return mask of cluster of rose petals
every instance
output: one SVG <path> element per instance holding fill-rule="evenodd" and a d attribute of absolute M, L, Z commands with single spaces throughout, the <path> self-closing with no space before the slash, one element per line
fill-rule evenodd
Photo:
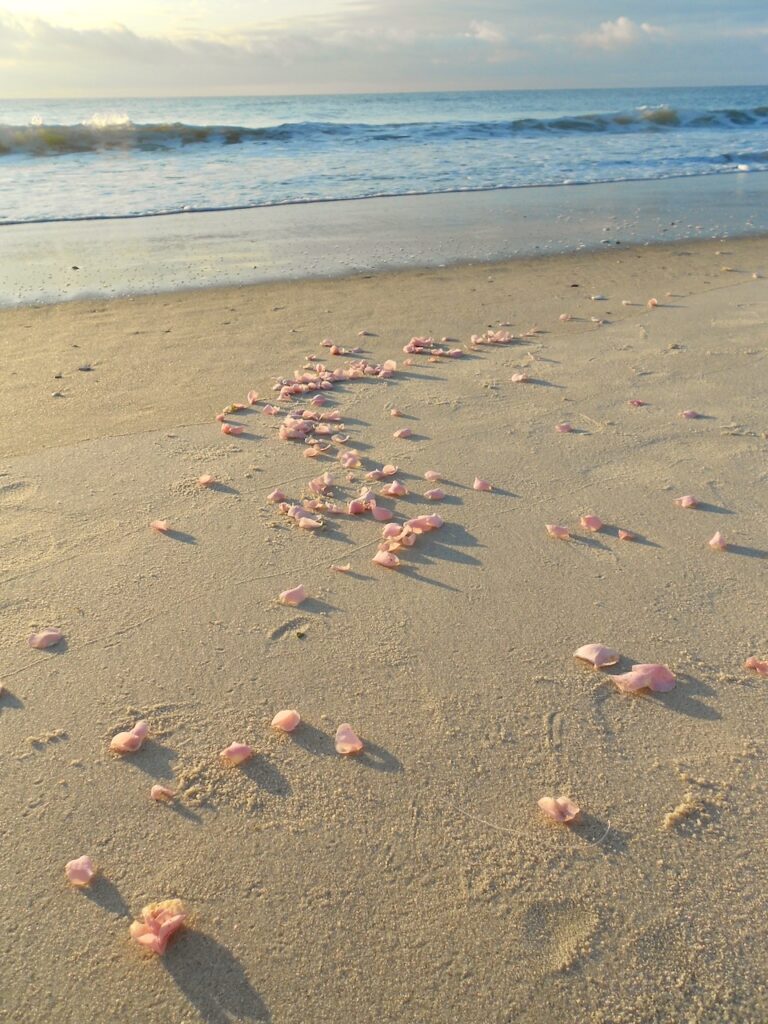
<path fill-rule="evenodd" d="M 303 584 L 301 584 L 296 587 L 281 592 L 278 599 L 281 604 L 292 606 L 297 606 L 307 599 L 309 596 Z"/>
<path fill-rule="evenodd" d="M 615 651 L 600 644 L 588 644 L 582 646 L 574 652 L 574 657 L 592 664 L 596 669 L 617 664 L 620 659 L 620 655 Z"/>
<path fill-rule="evenodd" d="M 176 795 L 175 791 L 165 786 L 158 784 L 151 786 L 150 793 L 150 798 L 157 802 L 169 802 L 173 800 Z"/>
<path fill-rule="evenodd" d="M 463 354 L 461 348 L 444 348 L 439 345 L 434 338 L 426 337 L 414 337 L 403 347 L 403 351 L 408 355 L 421 354 L 427 355 L 436 360 L 439 357 L 449 357 L 454 358 L 459 357 Z"/>
<path fill-rule="evenodd" d="M 569 823 L 576 820 L 580 813 L 580 809 L 578 805 L 567 797 L 544 797 L 538 800 L 538 806 L 544 813 L 555 821 L 562 823 Z"/>
<path fill-rule="evenodd" d="M 253 756 L 254 750 L 249 745 L 242 743 L 234 742 L 220 752 L 220 758 L 227 766 L 234 767 L 243 763 Z"/>
<path fill-rule="evenodd" d="M 570 539 L 570 533 L 567 527 L 553 524 L 546 524 L 545 527 L 549 535 L 550 536 L 557 539 L 566 540 Z"/>
<path fill-rule="evenodd" d="M 745 660 L 744 667 L 754 671 L 761 675 L 768 676 L 768 661 L 759 659 L 755 656 L 750 656 Z"/>
<path fill-rule="evenodd" d="M 301 721 L 300 713 L 294 709 L 286 709 L 278 712 L 271 721 L 271 725 L 274 729 L 285 732 L 292 732 L 297 728 Z"/>
<path fill-rule="evenodd" d="M 58 629 L 53 626 L 32 634 L 28 638 L 28 645 L 35 649 L 46 649 L 51 647 L 60 642 L 64 637 L 63 633 Z"/>
<path fill-rule="evenodd" d="M 96 873 L 96 869 L 92 860 L 89 856 L 85 855 L 70 861 L 65 866 L 65 874 L 68 882 L 77 887 L 86 887 L 91 883 Z"/>
<path fill-rule="evenodd" d="M 168 533 L 171 529 L 169 520 L 156 520 L 150 523 L 150 528 L 160 533 Z"/>
<path fill-rule="evenodd" d="M 473 489 L 477 491 L 486 492 L 492 491 L 494 486 L 486 480 L 476 477 L 473 483 Z"/>
<path fill-rule="evenodd" d="M 491 345 L 508 344 L 518 340 L 514 335 L 507 331 L 503 330 L 488 330 L 483 335 L 471 335 L 471 341 L 473 345 Z"/>
<path fill-rule="evenodd" d="M 114 736 L 110 743 L 110 749 L 114 752 L 120 754 L 133 753 L 139 750 L 147 736 L 149 731 L 149 726 L 147 720 L 139 720 L 131 730 L 119 733 Z"/>
<path fill-rule="evenodd" d="M 593 532 L 598 532 L 604 525 L 603 521 L 596 515 L 591 514 L 587 515 L 580 516 L 580 524 L 585 528 Z"/>
<path fill-rule="evenodd" d="M 674 504 L 683 508 L 694 508 L 698 506 L 699 500 L 691 495 L 685 495 L 674 499 Z"/>
<path fill-rule="evenodd" d="M 352 727 L 349 723 L 343 723 L 338 726 L 335 736 L 335 747 L 338 754 L 349 755 L 361 752 L 364 746 L 363 742 L 357 735 Z"/>
<path fill-rule="evenodd" d="M 676 686 L 676 677 L 667 666 L 659 664 L 636 664 L 628 673 L 612 675 L 611 679 L 622 692 L 634 692 L 641 689 L 649 689 L 655 692 L 669 692 Z"/>
<path fill-rule="evenodd" d="M 708 544 L 714 550 L 718 550 L 722 551 L 727 549 L 728 543 L 720 532 L 718 530 L 709 541 Z"/>
<path fill-rule="evenodd" d="M 141 917 L 130 925 L 129 934 L 139 944 L 159 955 L 164 954 L 170 938 L 186 924 L 188 914 L 181 900 L 171 899 L 146 905 L 141 912 Z"/>

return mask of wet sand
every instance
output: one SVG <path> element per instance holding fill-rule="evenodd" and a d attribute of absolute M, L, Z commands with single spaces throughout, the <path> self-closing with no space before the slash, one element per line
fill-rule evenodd
<path fill-rule="evenodd" d="M 745 657 L 768 657 L 765 617 L 768 522 L 765 503 L 768 241 L 760 238 L 604 251 L 510 262 L 0 310 L 0 583 L 2 837 L 0 1019 L 17 1022 L 324 1021 L 636 1024 L 641 1021 L 756 1022 L 766 1019 L 764 758 L 767 680 L 742 668 Z M 329 393 L 365 463 L 352 482 L 327 459 L 303 460 L 301 445 L 276 439 L 277 419 L 249 410 L 243 437 L 222 437 L 213 415 L 254 388 L 268 399 L 272 375 L 290 375 L 311 353 L 342 365 L 319 346 L 323 337 L 400 365 L 392 379 L 352 381 Z M 411 494 L 391 504 L 398 517 L 437 511 L 447 523 L 404 554 L 396 572 L 370 563 L 382 528 L 367 517 L 331 517 L 326 531 L 298 531 L 265 498 L 277 485 L 298 499 L 308 479 L 326 469 L 336 474 L 340 500 L 357 493 L 368 468 L 393 461 Z M 627 696 L 571 656 L 588 641 L 609 644 L 631 662 L 663 662 L 678 675 L 668 694 Z M 144 903 L 183 898 L 195 919 L 161 959 L 143 955 L 127 932 Z M 402 366 L 410 336 L 458 338 L 464 357 Z M 581 804 L 581 822 L 566 828 L 544 820 L 536 800 L 561 793 Z M 110 736 L 144 717 L 151 737 L 139 753 L 118 759 L 108 751 Z M 101 869 L 90 891 L 72 891 L 64 881 L 64 863 L 87 852 Z M 343 720 L 353 724 L 367 745 L 357 759 L 335 754 L 332 734 Z M 252 743 L 258 754 L 241 769 L 223 769 L 216 754 L 234 740 Z M 469 337 L 502 324 L 524 341 L 471 351 Z M 268 721 L 283 707 L 300 709 L 304 722 L 291 738 L 271 733 Z M 67 639 L 49 652 L 29 650 L 25 637 L 44 626 L 59 626 Z M 295 610 L 276 603 L 277 593 L 302 582 L 312 597 Z M 442 471 L 446 501 L 423 501 L 427 469 Z M 179 790 L 167 807 L 148 799 L 155 782 Z M 593 535 L 577 525 L 584 513 L 598 513 L 607 526 Z M 551 540 L 544 523 L 569 525 L 572 541 Z M 731 546 L 719 554 L 706 544 L 717 529 Z M 158 517 L 172 522 L 171 537 L 147 528 Z M 700 498 L 698 510 L 674 506 L 682 493 Z M 476 474 L 494 483 L 491 494 L 471 489 Z M 221 482 L 209 490 L 194 483 L 205 472 Z M 350 561 L 349 576 L 327 568 Z"/>

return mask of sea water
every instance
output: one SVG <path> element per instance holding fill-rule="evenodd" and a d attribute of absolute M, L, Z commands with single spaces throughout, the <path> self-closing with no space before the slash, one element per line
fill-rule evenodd
<path fill-rule="evenodd" d="M 0 101 L 0 225 L 24 222 L 143 216 L 363 198 L 706 175 L 741 174 L 768 170 L 768 87 L 719 87 L 423 93 L 266 97 Z"/>

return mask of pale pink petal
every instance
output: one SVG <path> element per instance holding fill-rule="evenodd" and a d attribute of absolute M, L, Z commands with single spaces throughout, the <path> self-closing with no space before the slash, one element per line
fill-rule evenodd
<path fill-rule="evenodd" d="M 174 934 L 185 926 L 188 916 L 182 901 L 175 899 L 171 899 L 147 905 L 142 909 L 141 919 L 133 922 L 129 928 L 129 935 L 138 943 L 158 955 L 164 954 L 170 939 Z"/>
<path fill-rule="evenodd" d="M 588 644 L 581 647 L 574 653 L 574 657 L 588 662 L 598 669 L 605 666 L 617 664 L 620 659 L 620 655 L 616 651 L 599 644 Z"/>
<path fill-rule="evenodd" d="M 356 754 L 363 750 L 364 743 L 357 735 L 350 724 L 346 723 L 341 723 L 337 729 L 335 736 L 335 748 L 339 754 L 347 755 Z"/>
<path fill-rule="evenodd" d="M 596 515 L 588 514 L 590 515 L 584 515 L 580 517 L 580 524 L 585 528 L 593 532 L 599 531 L 604 525 L 603 521 Z"/>
<path fill-rule="evenodd" d="M 393 476 L 398 472 L 398 466 L 387 464 L 382 467 L 381 472 L 384 477 Z"/>
<path fill-rule="evenodd" d="M 744 667 L 755 671 L 761 675 L 768 676 L 768 661 L 758 659 L 756 656 L 751 656 L 744 662 Z"/>
<path fill-rule="evenodd" d="M 395 417 L 400 417 L 403 415 L 401 411 L 396 408 L 394 408 L 390 410 L 390 416 Z"/>
<path fill-rule="evenodd" d="M 291 709 L 289 710 L 280 710 L 274 717 L 271 723 L 272 728 L 285 732 L 292 732 L 297 728 L 301 721 L 300 713 L 297 710 Z"/>
<path fill-rule="evenodd" d="M 224 434 L 234 436 L 239 436 L 243 434 L 245 430 L 245 427 L 241 425 L 236 425 L 224 423 L 221 428 L 221 432 Z"/>
<path fill-rule="evenodd" d="M 393 437 L 397 439 L 404 439 L 412 437 L 413 431 L 409 428 L 403 428 L 393 433 Z"/>
<path fill-rule="evenodd" d="M 645 401 L 638 399 L 630 399 L 628 402 L 629 405 L 633 407 L 642 407 L 648 405 Z"/>
<path fill-rule="evenodd" d="M 645 688 L 659 692 L 668 692 L 676 686 L 676 676 L 665 666 L 657 664 L 637 664 L 627 673 L 611 676 L 610 678 L 622 692 L 633 692 Z"/>
<path fill-rule="evenodd" d="M 649 309 L 657 307 L 659 304 L 657 299 L 655 298 L 650 298 L 647 303 L 647 306 Z"/>
<path fill-rule="evenodd" d="M 320 457 L 322 453 L 319 449 L 315 447 L 311 447 L 304 450 L 303 457 L 308 458 L 313 458 Z"/>
<path fill-rule="evenodd" d="M 249 745 L 242 743 L 234 742 L 224 750 L 220 752 L 220 759 L 228 766 L 232 767 L 240 765 L 253 756 L 254 750 Z"/>
<path fill-rule="evenodd" d="M 381 492 L 383 496 L 394 497 L 402 497 L 408 495 L 408 490 L 403 484 L 396 480 L 395 480 L 383 488 Z"/>
<path fill-rule="evenodd" d="M 150 796 L 152 800 L 160 802 L 171 802 L 175 797 L 177 792 L 163 785 L 156 784 L 151 787 Z"/>
<path fill-rule="evenodd" d="M 366 473 L 366 479 L 379 480 L 383 479 L 385 474 L 380 470 L 374 470 Z"/>
<path fill-rule="evenodd" d="M 393 515 L 392 511 L 380 506 L 373 505 L 371 512 L 374 519 L 379 522 L 386 522 L 392 519 Z"/>
<path fill-rule="evenodd" d="M 700 418 L 701 414 L 693 410 L 685 410 L 680 413 L 680 417 L 687 419 L 693 419 Z"/>
<path fill-rule="evenodd" d="M 438 472 L 433 470 L 429 470 L 425 472 L 424 477 L 427 481 L 434 482 L 438 482 L 442 480 L 442 475 Z"/>
<path fill-rule="evenodd" d="M 568 422 L 562 422 L 555 425 L 555 431 L 559 433 L 566 433 L 573 432 L 573 426 Z"/>
<path fill-rule="evenodd" d="M 309 596 L 305 589 L 304 585 L 298 585 L 297 587 L 281 592 L 278 598 L 279 602 L 285 605 L 294 606 L 300 605 Z"/>
<path fill-rule="evenodd" d="M 360 515 L 366 512 L 366 505 L 361 499 L 352 499 L 348 504 L 348 513 L 351 515 Z"/>
<path fill-rule="evenodd" d="M 572 315 L 567 313 L 564 313 L 560 314 L 559 319 L 562 322 L 567 322 L 573 319 Z"/>
<path fill-rule="evenodd" d="M 276 489 L 267 496 L 267 501 L 274 503 L 278 503 L 283 502 L 287 500 L 287 496 L 280 488 Z"/>
<path fill-rule="evenodd" d="M 110 748 L 113 752 L 121 754 L 129 753 L 133 753 L 139 750 L 147 736 L 149 731 L 148 721 L 144 720 L 139 720 L 130 731 L 122 732 L 115 735 L 110 742 Z"/>
<path fill-rule="evenodd" d="M 401 532 L 401 528 L 398 524 L 394 523 L 390 523 L 384 527 L 382 533 L 385 538 L 393 538 L 398 536 Z"/>
<path fill-rule="evenodd" d="M 625 529 L 618 529 L 618 539 L 624 541 L 633 541 L 637 539 L 634 533 Z"/>
<path fill-rule="evenodd" d="M 683 508 L 694 508 L 698 506 L 699 500 L 691 495 L 685 495 L 678 498 L 674 499 L 674 504 Z"/>
<path fill-rule="evenodd" d="M 167 533 L 171 530 L 170 524 L 168 520 L 155 520 L 149 524 L 151 529 L 161 533 Z"/>
<path fill-rule="evenodd" d="M 256 404 L 258 402 L 259 396 L 257 392 L 253 390 L 248 392 L 247 399 L 249 404 L 252 405 Z"/>
<path fill-rule="evenodd" d="M 580 808 L 572 801 L 569 798 L 563 797 L 554 798 L 550 797 L 543 797 L 538 802 L 539 808 L 548 816 L 554 820 L 561 823 L 568 823 L 576 820 L 580 813 Z"/>
<path fill-rule="evenodd" d="M 476 477 L 473 484 L 473 489 L 477 491 L 490 492 L 494 487 L 487 481 L 483 479 Z"/>
<path fill-rule="evenodd" d="M 324 524 L 322 522 L 309 516 L 302 516 L 297 518 L 297 524 L 299 528 L 306 530 L 313 530 L 321 528 Z"/>
<path fill-rule="evenodd" d="M 215 477 L 206 474 L 199 477 L 197 481 L 200 486 L 206 488 L 214 485 L 218 482 Z"/>
<path fill-rule="evenodd" d="M 348 434 L 337 433 L 332 435 L 332 440 L 335 444 L 340 445 L 346 445 L 350 438 Z"/>
<path fill-rule="evenodd" d="M 708 543 L 713 550 L 718 550 L 723 551 L 729 546 L 723 535 L 718 531 L 713 536 Z"/>
<path fill-rule="evenodd" d="M 28 640 L 29 646 L 35 649 L 46 649 L 53 646 L 63 640 L 64 635 L 58 628 L 50 627 L 29 635 Z"/>
<path fill-rule="evenodd" d="M 262 414 L 267 415 L 274 416 L 279 414 L 281 410 L 276 406 L 269 404 L 265 404 L 262 409 Z"/>
<path fill-rule="evenodd" d="M 551 537 L 558 539 L 566 540 L 570 538 L 570 534 L 568 528 L 563 526 L 551 524 L 546 524 L 545 528 Z"/>
<path fill-rule="evenodd" d="M 224 413 L 220 413 L 216 415 L 215 420 L 220 423 L 224 423 L 225 421 L 225 415 Z"/>
<path fill-rule="evenodd" d="M 65 866 L 65 874 L 68 882 L 77 887 L 86 887 L 91 883 L 96 874 L 96 869 L 92 860 L 89 856 L 85 855 L 67 862 Z"/>
<path fill-rule="evenodd" d="M 511 376 L 510 381 L 513 383 L 521 383 L 530 381 L 528 374 L 524 372 L 519 372 L 521 373 L 516 373 Z"/>
<path fill-rule="evenodd" d="M 438 501 L 443 500 L 446 496 L 444 491 L 439 488 L 436 488 L 425 491 L 424 496 L 427 500 Z"/>
<path fill-rule="evenodd" d="M 338 565 L 334 564 L 330 566 L 331 570 L 342 573 L 346 573 L 350 572 L 352 568 L 351 563 L 347 563 L 346 565 Z"/>
<path fill-rule="evenodd" d="M 392 553 L 388 551 L 379 550 L 371 561 L 383 567 L 390 568 L 397 568 L 400 564 L 400 560 Z"/>

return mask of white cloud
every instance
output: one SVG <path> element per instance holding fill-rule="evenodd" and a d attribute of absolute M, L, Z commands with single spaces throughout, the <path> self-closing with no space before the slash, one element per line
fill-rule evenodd
<path fill-rule="evenodd" d="M 606 21 L 601 23 L 597 31 L 582 34 L 577 38 L 583 45 L 596 47 L 607 50 L 615 50 L 624 48 L 634 45 L 651 37 L 662 37 L 667 35 L 666 29 L 644 22 L 639 24 L 622 15 L 614 21 Z"/>
<path fill-rule="evenodd" d="M 493 45 L 498 45 L 503 44 L 506 40 L 506 34 L 496 25 L 487 21 L 471 21 L 469 28 L 469 32 L 465 33 L 466 37 Z"/>

